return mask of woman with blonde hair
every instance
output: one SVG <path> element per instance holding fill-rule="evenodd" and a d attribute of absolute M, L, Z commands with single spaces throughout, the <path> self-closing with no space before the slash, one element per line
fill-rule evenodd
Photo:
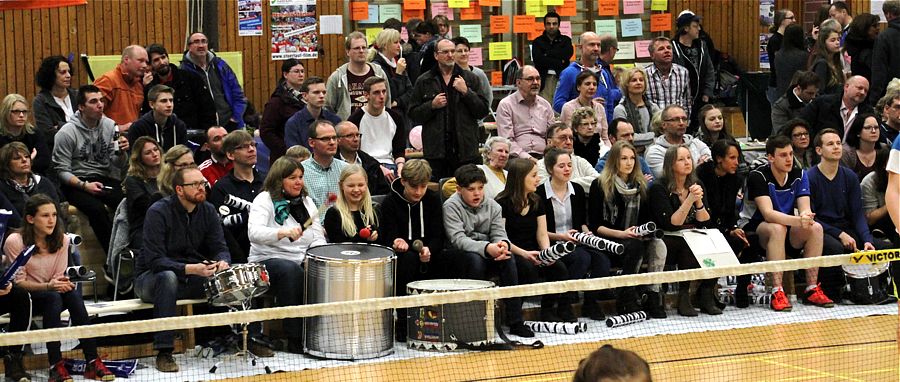
<path fill-rule="evenodd" d="M 159 192 L 164 196 L 173 195 L 175 192 L 172 185 L 175 174 L 179 169 L 198 166 L 194 161 L 193 152 L 187 146 L 181 145 L 177 145 L 169 149 L 165 154 L 161 165 L 157 183 L 159 187 Z"/>
<path fill-rule="evenodd" d="M 613 114 L 614 118 L 623 118 L 629 121 L 634 129 L 634 146 L 642 147 L 653 143 L 655 136 L 652 122 L 654 115 L 661 111 L 661 107 L 652 102 L 646 93 L 648 78 L 645 71 L 639 67 L 624 69 L 619 78 L 619 83 L 623 88 L 623 98 L 615 108 Z"/>
<path fill-rule="evenodd" d="M 0 147 L 12 142 L 21 142 L 27 146 L 32 160 L 32 171 L 46 176 L 51 164 L 51 151 L 45 138 L 41 133 L 37 131 L 28 119 L 30 112 L 28 103 L 24 96 L 17 94 L 8 94 L 0 103 Z"/>
<path fill-rule="evenodd" d="M 361 166 L 353 164 L 347 167 L 341 172 L 339 180 L 339 190 L 335 204 L 326 212 L 323 224 L 330 243 L 357 242 L 361 243 L 368 242 L 378 243 L 379 236 L 377 231 L 378 217 L 368 189 L 367 174 Z"/>
<path fill-rule="evenodd" d="M 380 31 L 376 36 L 373 47 L 369 49 L 368 57 L 368 61 L 380 65 L 387 77 L 390 90 L 392 104 L 387 106 L 405 115 L 408 104 L 409 97 L 412 92 L 413 85 L 408 75 L 406 59 L 402 57 L 402 47 L 400 33 L 394 29 L 387 28 Z"/>

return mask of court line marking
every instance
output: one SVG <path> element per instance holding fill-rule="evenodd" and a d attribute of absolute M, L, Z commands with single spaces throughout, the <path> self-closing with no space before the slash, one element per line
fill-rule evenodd
<path fill-rule="evenodd" d="M 848 377 L 822 371 L 779 362 L 757 357 L 750 360 L 753 360 L 778 366 L 786 367 L 808 372 L 814 373 L 839 379 L 857 382 L 865 382 L 864 380 Z"/>

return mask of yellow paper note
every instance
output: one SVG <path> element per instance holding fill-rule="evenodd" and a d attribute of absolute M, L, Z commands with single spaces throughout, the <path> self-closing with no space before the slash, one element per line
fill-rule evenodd
<path fill-rule="evenodd" d="M 368 42 L 374 42 L 376 37 L 379 32 L 383 30 L 383 28 L 366 28 L 365 31 L 366 37 Z"/>
<path fill-rule="evenodd" d="M 547 6 L 556 6 L 563 5 L 565 0 L 543 0 L 543 4 Z"/>
<path fill-rule="evenodd" d="M 448 7 L 451 8 L 469 8 L 470 6 L 469 0 L 448 0 Z"/>
<path fill-rule="evenodd" d="M 512 42 L 493 42 L 489 44 L 489 60 L 507 60 L 512 59 Z"/>
<path fill-rule="evenodd" d="M 654 11 L 667 11 L 668 9 L 668 0 L 652 0 L 651 5 L 651 10 Z"/>
<path fill-rule="evenodd" d="M 546 12 L 546 5 L 540 0 L 526 0 L 526 10 L 525 15 L 531 15 L 535 17 L 543 17 Z"/>

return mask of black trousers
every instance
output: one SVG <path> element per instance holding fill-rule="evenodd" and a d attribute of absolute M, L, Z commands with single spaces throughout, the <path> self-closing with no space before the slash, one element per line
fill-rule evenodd
<path fill-rule="evenodd" d="M 89 182 L 100 182 L 105 186 L 112 187 L 97 195 L 91 194 L 79 188 L 66 185 L 61 187 L 69 203 L 76 207 L 78 210 L 88 217 L 89 223 L 105 253 L 109 253 L 109 246 L 112 227 L 112 219 L 109 211 L 114 211 L 123 198 L 123 193 L 120 181 L 104 177 L 85 177 L 79 179 Z"/>

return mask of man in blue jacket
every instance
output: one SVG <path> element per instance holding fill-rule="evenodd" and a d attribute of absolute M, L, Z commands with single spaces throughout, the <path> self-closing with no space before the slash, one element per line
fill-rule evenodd
<path fill-rule="evenodd" d="M 180 68 L 199 75 L 206 82 L 214 102 L 217 118 L 216 125 L 225 127 L 229 131 L 244 127 L 243 116 L 247 106 L 247 101 L 235 74 L 228 64 L 208 49 L 208 38 L 202 33 L 197 32 L 192 34 L 187 41 L 188 48 L 181 63 Z"/>
<path fill-rule="evenodd" d="M 162 199 L 153 204 L 146 213 L 144 229 L 144 247 L 136 258 L 135 271 L 135 293 L 142 301 L 154 304 L 153 318 L 172 317 L 177 315 L 176 305 L 177 299 L 205 297 L 205 281 L 217 272 L 229 268 L 231 257 L 225 243 L 221 221 L 214 207 L 206 199 L 208 183 L 201 172 L 195 168 L 177 170 L 173 180 L 174 195 Z M 160 372 L 178 372 L 178 366 L 172 356 L 174 345 L 174 331 L 165 331 L 154 334 L 154 347 L 158 352 L 156 366 Z"/>
<path fill-rule="evenodd" d="M 609 64 L 613 59 L 617 50 L 617 40 L 612 36 L 606 35 L 602 37 L 593 32 L 586 32 L 581 35 L 580 60 L 571 63 L 560 75 L 553 101 L 553 107 L 556 112 L 561 113 L 562 105 L 578 96 L 578 92 L 575 85 L 575 81 L 578 74 L 585 70 L 590 70 L 598 76 L 598 84 L 595 96 L 603 99 L 608 121 L 613 119 L 613 109 L 622 97 L 621 93 L 610 70 Z"/>

